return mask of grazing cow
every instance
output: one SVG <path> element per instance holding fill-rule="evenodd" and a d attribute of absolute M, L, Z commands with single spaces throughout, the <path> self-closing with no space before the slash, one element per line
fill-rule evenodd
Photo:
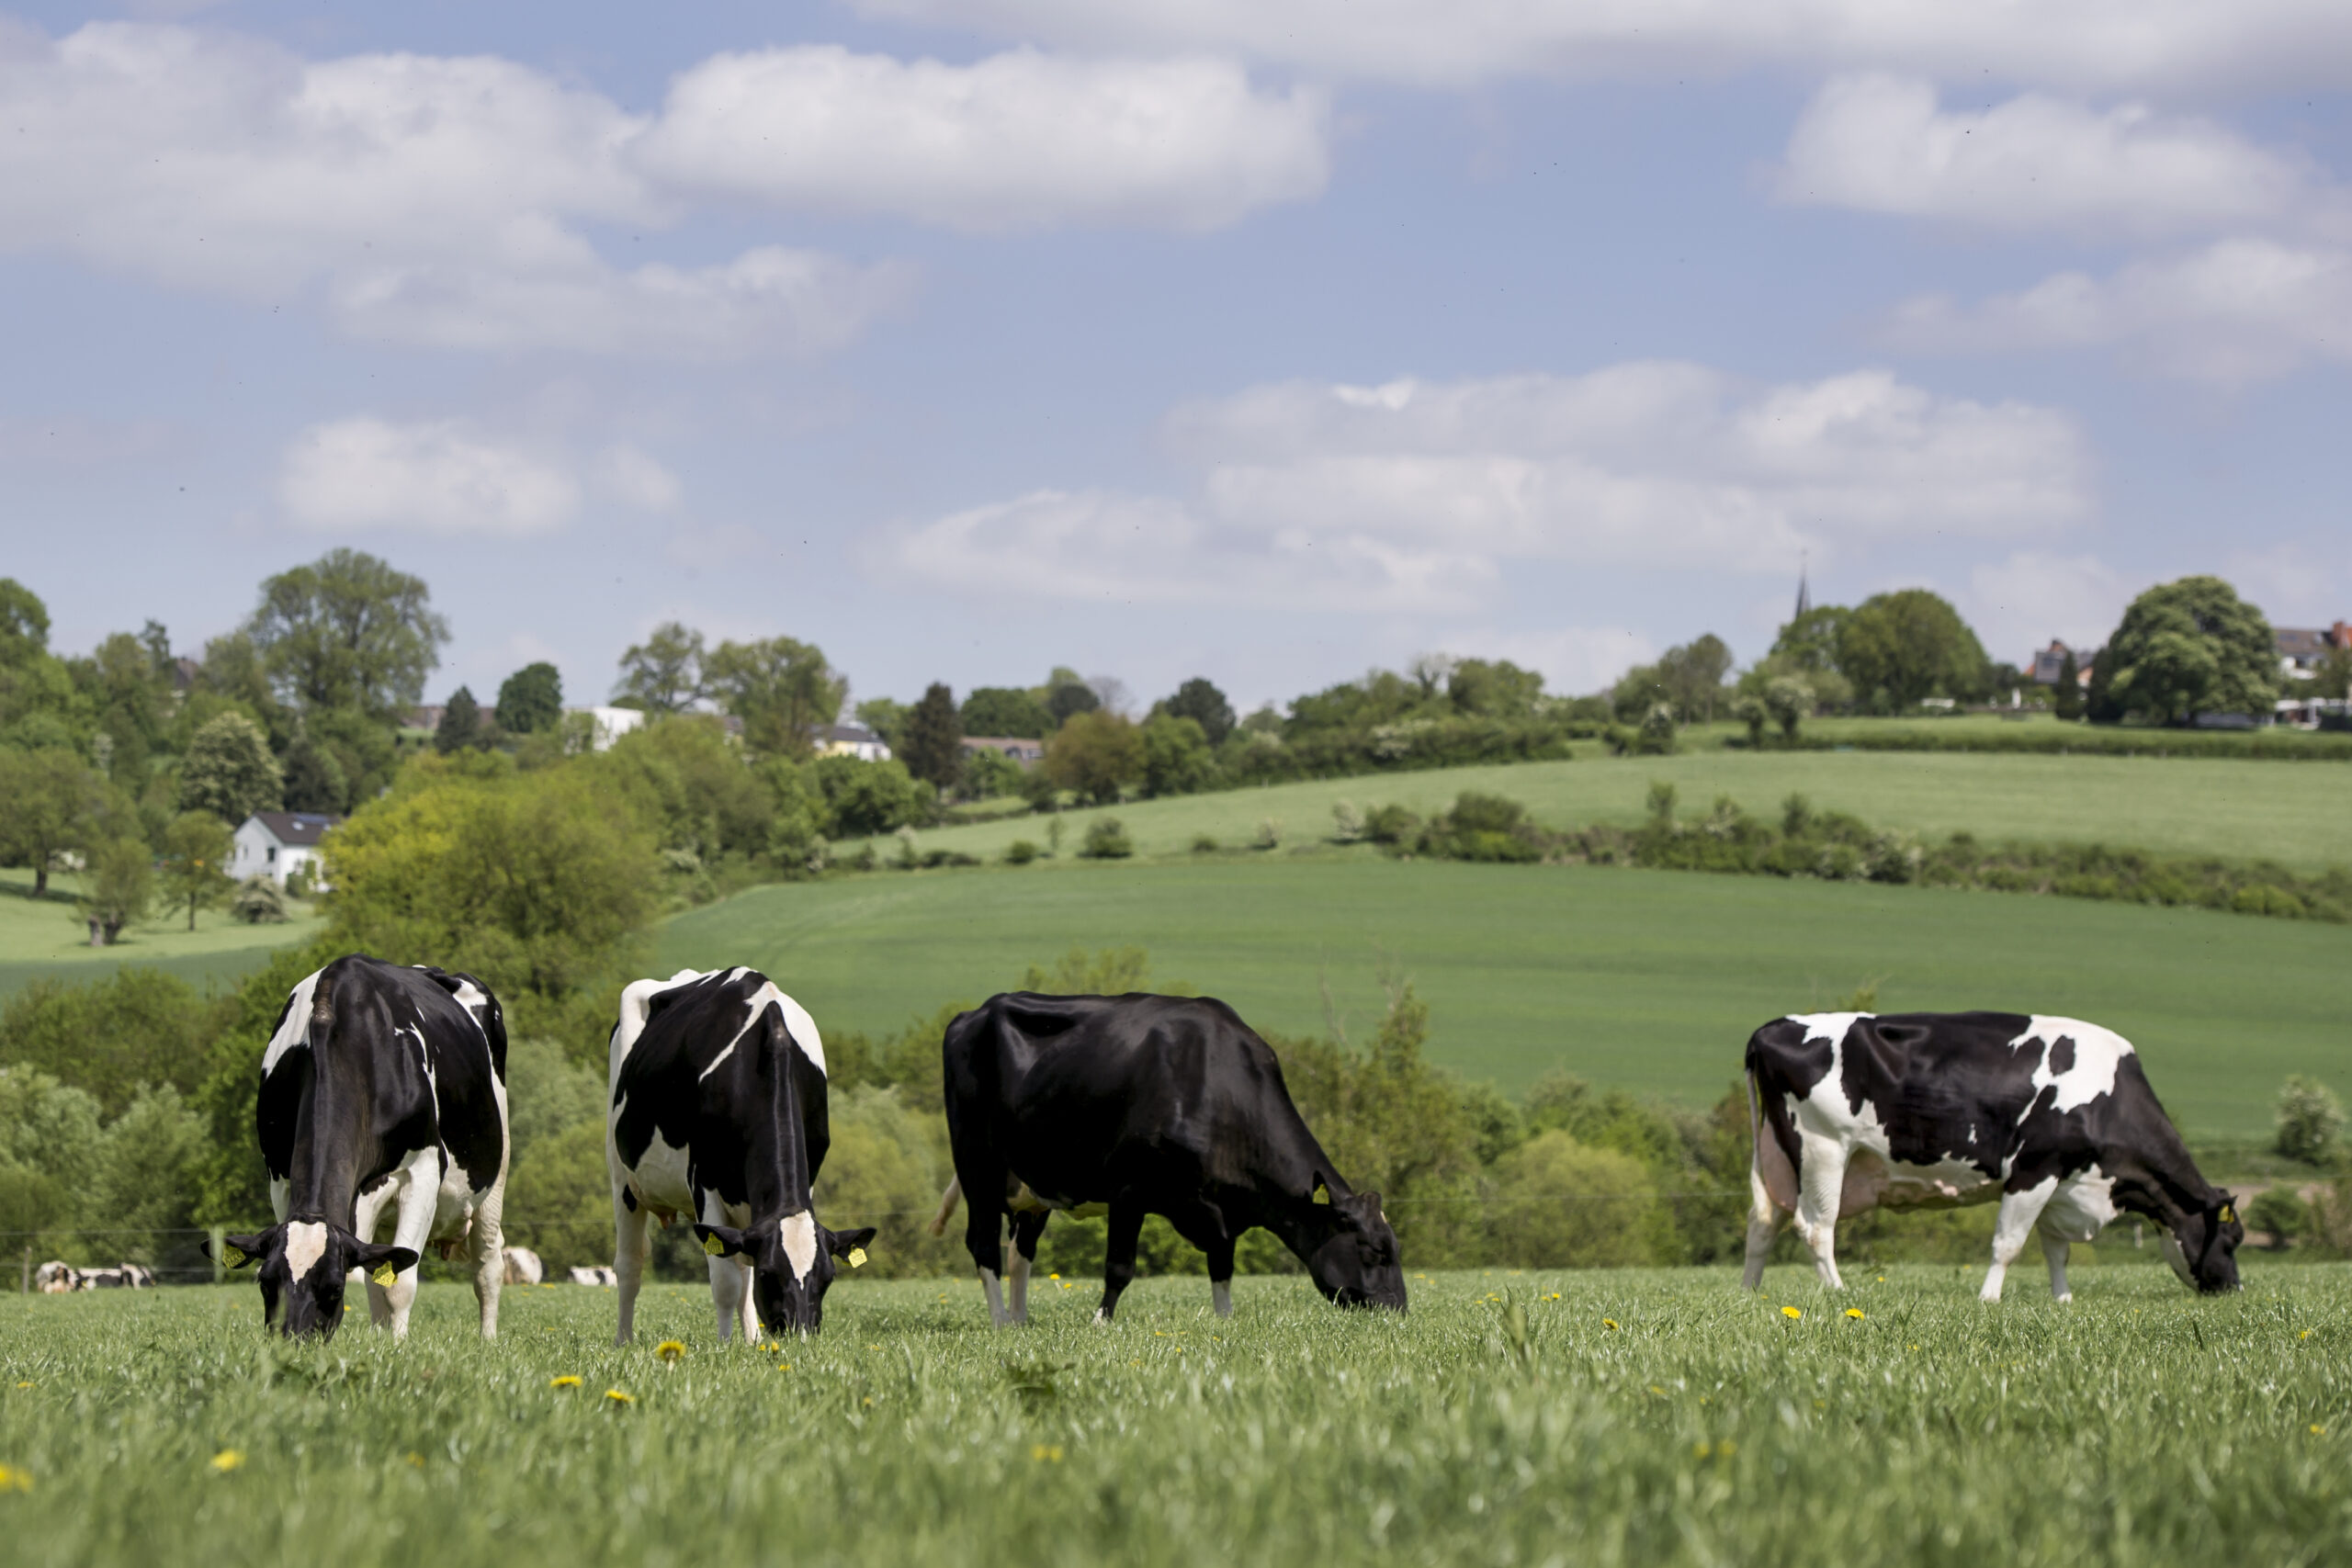
<path fill-rule="evenodd" d="M 616 1343 L 628 1343 L 649 1242 L 648 1219 L 693 1215 L 707 1254 L 720 1340 L 740 1326 L 747 1341 L 757 1341 L 763 1321 L 772 1329 L 816 1333 L 838 1257 L 860 1265 L 874 1228 L 834 1234 L 815 1221 L 810 1194 L 831 1141 L 822 1042 L 809 1015 L 758 971 L 736 969 L 637 981 L 625 989 L 611 1042 L 607 1153 L 614 1192 L 619 1296 Z"/>
<path fill-rule="evenodd" d="M 333 1333 L 340 1323 L 347 1274 L 365 1273 L 373 1323 L 404 1337 L 422 1251 L 433 1240 L 463 1247 L 471 1256 L 483 1337 L 494 1337 L 503 1270 L 501 1225 L 509 1143 L 505 1084 L 506 1037 L 498 1001 L 474 978 L 429 967 L 406 967 L 356 954 L 335 960 L 294 987 L 263 1057 L 255 1119 L 277 1224 L 257 1235 L 228 1236 L 222 1258 L 235 1268 L 257 1260 L 266 1318 L 290 1336 Z M 393 1241 L 381 1245 L 372 1238 L 388 1208 L 395 1213 Z"/>
<path fill-rule="evenodd" d="M 2072 1299 L 2064 1270 L 2068 1242 L 2090 1240 L 2123 1210 L 2145 1215 L 2163 1225 L 2165 1255 L 2183 1281 L 2206 1293 L 2239 1288 L 2233 1252 L 2245 1236 L 2232 1194 L 2205 1181 L 2144 1077 L 2132 1045 L 2109 1030 L 2071 1019 L 1996 1013 L 1875 1015 L 1842 1012 L 1781 1018 L 1755 1032 L 1746 1050 L 1755 1137 L 1745 1285 L 1756 1289 L 1782 1211 L 1791 1212 L 1827 1288 L 1842 1288 L 1833 1254 L 1836 1220 L 1876 1206 L 1939 1208 L 1998 1201 L 1993 1257 L 1981 1293 L 1987 1303 L 1999 1299 L 2006 1272 L 2038 1226 L 2057 1301 Z"/>
<path fill-rule="evenodd" d="M 1404 1310 L 1408 1300 L 1396 1244 L 1376 1193 L 1355 1193 L 1335 1169 L 1294 1105 L 1273 1051 L 1221 1001 L 1135 994 L 1112 998 L 1012 993 L 956 1017 L 943 1039 L 945 1104 L 956 1174 L 932 1229 L 940 1235 L 959 1190 L 967 1204 L 966 1244 L 982 1280 L 992 1324 L 1025 1321 L 1027 1279 L 1049 1213 L 1104 1204 L 1109 1220 L 1104 1292 L 1097 1316 L 1107 1322 L 1133 1275 L 1139 1232 L 1146 1213 L 1159 1213 L 1207 1256 L 1216 1312 L 1228 1315 L 1236 1238 L 1254 1225 L 1268 1228 L 1299 1257 L 1328 1300 Z M 1008 1305 L 1000 1294 L 1002 1221 L 1011 1218 L 1015 1247 Z"/>
<path fill-rule="evenodd" d="M 544 1265 L 540 1258 L 532 1250 L 517 1247 L 503 1247 L 503 1279 L 505 1284 L 538 1285 L 543 1282 L 545 1276 Z"/>
<path fill-rule="evenodd" d="M 609 1266 L 572 1266 L 568 1272 L 570 1282 L 576 1285 L 610 1288 L 617 1286 L 618 1273 Z"/>

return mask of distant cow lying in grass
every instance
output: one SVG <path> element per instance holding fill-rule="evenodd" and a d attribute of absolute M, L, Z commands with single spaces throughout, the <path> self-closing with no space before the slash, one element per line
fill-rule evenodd
<path fill-rule="evenodd" d="M 76 1267 L 58 1259 L 40 1264 L 34 1275 L 34 1289 L 40 1293 L 63 1293 L 106 1288 L 149 1288 L 155 1283 L 153 1272 L 139 1264 L 125 1262 L 111 1269 Z"/>
<path fill-rule="evenodd" d="M 1274 1053 L 1223 1002 L 1148 995 L 1069 997 L 1018 993 L 1001 995 L 952 1022 L 943 1042 L 946 1111 L 956 1173 L 931 1230 L 942 1235 L 959 1190 L 968 1206 L 966 1244 L 982 1280 L 992 1324 L 1025 1321 L 1027 1277 L 1050 1212 L 1104 1204 L 1110 1226 L 1100 1319 L 1109 1320 L 1133 1275 L 1140 1228 L 1147 1213 L 1159 1213 L 1207 1256 L 1215 1310 L 1229 1314 L 1236 1238 L 1254 1225 L 1269 1229 L 1303 1260 L 1318 1289 L 1337 1304 L 1405 1309 L 1408 1298 L 1396 1239 L 1375 1193 L 1356 1194 L 1336 1170 L 1292 1102 Z M 1009 1307 L 1001 1298 L 1002 1221 L 1011 1215 L 1015 1244 Z"/>
<path fill-rule="evenodd" d="M 1941 1208 L 1998 1201 L 1996 1233 L 1982 1300 L 1998 1301 L 2006 1272 L 2038 1227 L 2057 1301 L 2072 1299 L 2065 1271 L 2068 1243 L 2091 1240 L 2122 1211 L 2146 1215 L 2164 1228 L 2164 1254 L 2185 1283 L 2209 1294 L 2239 1288 L 2234 1251 L 2245 1236 L 2232 1194 L 2206 1182 L 2147 1082 L 2132 1044 L 2108 1030 L 2073 1019 L 1991 1013 L 1883 1015 L 1830 1013 L 1785 1017 L 1757 1030 L 1747 1049 L 1754 1139 L 1745 1285 L 1757 1288 L 1782 1213 L 1792 1211 L 1826 1287 L 1842 1288 L 1833 1252 L 1837 1219 L 1873 1208 Z"/>

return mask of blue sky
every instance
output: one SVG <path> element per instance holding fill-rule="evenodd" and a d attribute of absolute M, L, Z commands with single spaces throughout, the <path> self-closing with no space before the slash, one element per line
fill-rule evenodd
<path fill-rule="evenodd" d="M 155 617 L 189 650 L 249 611 L 260 577 L 346 543 L 426 578 L 455 634 L 431 695 L 551 657 L 575 702 L 603 694 L 620 650 L 660 620 L 817 641 L 863 696 L 1036 681 L 1055 663 L 1119 677 L 1144 701 L 1200 672 L 1252 704 L 1437 650 L 1518 658 L 1573 692 L 1702 630 L 1760 655 L 1808 558 L 1817 600 L 1921 583 L 1949 594 L 2006 659 L 2053 636 L 2096 640 L 2139 588 L 2191 570 L 2222 571 L 2287 625 L 2352 615 L 2344 546 L 2352 326 L 2352 12 L 2303 0 L 1991 7 L 1835 0 L 1694 0 L 1685 6 L 1405 0 L 859 0 L 802 6 L 30 6 L 0 22 L 0 568 L 44 594 L 65 651 Z"/>

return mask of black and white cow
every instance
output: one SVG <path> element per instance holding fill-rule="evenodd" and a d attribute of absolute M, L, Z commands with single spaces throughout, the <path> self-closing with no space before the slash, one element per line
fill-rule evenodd
<path fill-rule="evenodd" d="M 1026 1320 L 1026 1287 L 1039 1236 L 1052 1211 L 1108 1212 L 1105 1289 L 1097 1317 L 1108 1321 L 1133 1274 L 1143 1217 L 1158 1212 L 1207 1255 L 1215 1310 L 1228 1314 L 1236 1239 L 1253 1225 L 1269 1229 L 1299 1257 L 1328 1300 L 1404 1310 L 1408 1302 L 1396 1242 L 1375 1193 L 1356 1194 L 1338 1173 L 1292 1102 L 1273 1051 L 1221 1001 L 1135 994 L 1114 998 L 1003 994 L 953 1021 L 943 1041 L 945 1104 L 956 1175 L 932 1230 L 941 1235 L 959 1189 L 967 1204 L 967 1247 L 979 1272 L 993 1325 Z M 1003 1220 L 1011 1218 L 1015 1248 L 1008 1305 L 1001 1294 Z"/>
<path fill-rule="evenodd" d="M 2090 1240 L 2122 1211 L 2143 1214 L 2162 1225 L 2165 1255 L 2184 1281 L 2207 1293 L 2238 1288 L 2234 1251 L 2245 1235 L 2231 1194 L 2206 1182 L 2149 1085 L 2132 1044 L 2109 1030 L 2073 1019 L 1995 1013 L 1875 1015 L 1843 1012 L 1783 1017 L 1755 1032 L 1746 1050 L 1755 1136 L 1745 1285 L 1757 1288 L 1782 1212 L 1792 1213 L 1826 1287 L 1842 1288 L 1833 1252 L 1837 1219 L 1873 1208 L 1940 1208 L 1998 1201 L 1993 1254 L 1981 1298 L 1997 1302 L 2007 1270 L 2038 1227 L 2057 1300 L 2071 1300 L 2065 1271 L 2068 1242 Z"/>
<path fill-rule="evenodd" d="M 483 1337 L 495 1337 L 502 1272 L 502 1217 L 509 1143 L 505 1083 L 506 1038 L 499 1004 L 479 980 L 434 968 L 401 966 L 356 953 L 335 960 L 294 987 L 263 1056 L 255 1120 L 277 1224 L 262 1234 L 228 1236 L 223 1259 L 236 1267 L 257 1261 L 266 1317 L 289 1335 L 333 1334 L 341 1322 L 347 1275 L 356 1270 L 367 1279 L 372 1321 L 402 1337 L 415 1292 L 417 1261 L 428 1241 L 470 1253 Z M 390 1244 L 372 1239 L 388 1210 L 395 1221 Z"/>
<path fill-rule="evenodd" d="M 544 1282 L 545 1268 L 543 1261 L 536 1252 L 526 1248 L 509 1246 L 503 1249 L 503 1280 L 505 1284 L 538 1285 Z"/>
<path fill-rule="evenodd" d="M 756 970 L 738 968 L 637 981 L 625 988 L 611 1041 L 607 1151 L 615 1203 L 619 1307 L 616 1343 L 628 1343 L 649 1241 L 648 1216 L 692 1215 L 706 1249 L 721 1342 L 739 1326 L 747 1341 L 757 1341 L 763 1320 L 771 1329 L 815 1333 L 838 1257 L 861 1264 L 875 1230 L 833 1233 L 816 1222 L 810 1194 L 830 1144 L 825 1058 L 815 1023 L 803 1009 Z"/>

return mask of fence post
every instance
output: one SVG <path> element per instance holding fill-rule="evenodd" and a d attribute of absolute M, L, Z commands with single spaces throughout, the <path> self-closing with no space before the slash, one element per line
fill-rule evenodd
<path fill-rule="evenodd" d="M 32 1244 L 28 1241 L 24 1245 L 20 1278 L 20 1293 L 29 1293 L 32 1270 Z"/>
<path fill-rule="evenodd" d="M 225 1277 L 225 1268 L 222 1258 L 225 1242 L 225 1224 L 215 1224 L 209 1227 L 209 1252 L 212 1268 L 213 1284 L 218 1285 L 222 1283 Z"/>

